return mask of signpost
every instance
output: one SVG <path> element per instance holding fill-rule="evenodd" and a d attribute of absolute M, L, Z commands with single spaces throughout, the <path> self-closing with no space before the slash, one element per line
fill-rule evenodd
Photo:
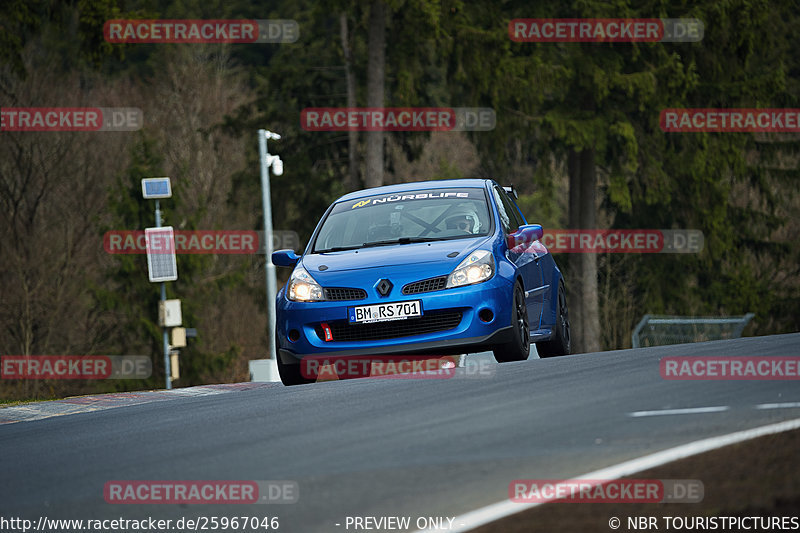
<path fill-rule="evenodd" d="M 177 281 L 177 271 L 173 227 L 161 227 L 160 199 L 168 198 L 172 196 L 171 186 L 169 177 L 159 177 L 142 179 L 142 190 L 144 199 L 155 199 L 155 228 L 145 228 L 149 281 L 154 282 L 161 282 L 161 297 L 160 306 L 166 310 L 166 296 L 165 281 Z M 160 324 L 163 329 L 163 349 L 164 355 L 166 388 L 171 389 L 172 371 L 170 361 L 170 354 L 169 339 L 166 322 Z"/>

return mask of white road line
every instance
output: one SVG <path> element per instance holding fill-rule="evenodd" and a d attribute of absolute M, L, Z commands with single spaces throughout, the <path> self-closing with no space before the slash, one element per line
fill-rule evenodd
<path fill-rule="evenodd" d="M 635 417 L 642 417 L 666 415 L 697 414 L 705 413 L 720 412 L 729 410 L 729 406 L 713 406 L 709 407 L 690 408 L 674 409 L 670 409 L 632 412 L 628 416 Z"/>
<path fill-rule="evenodd" d="M 768 403 L 756 405 L 756 409 L 770 409 L 793 408 L 800 408 L 800 402 L 787 402 L 783 403 Z"/>
<path fill-rule="evenodd" d="M 625 462 L 592 472 L 577 476 L 570 481 L 585 479 L 616 479 L 659 466 L 671 462 L 737 443 L 771 434 L 800 429 L 800 418 L 719 436 L 699 440 Z M 450 533 L 466 532 L 478 527 L 543 504 L 548 502 L 516 503 L 509 500 L 505 500 L 455 517 Z M 415 533 L 435 533 L 435 530 L 420 530 Z"/>

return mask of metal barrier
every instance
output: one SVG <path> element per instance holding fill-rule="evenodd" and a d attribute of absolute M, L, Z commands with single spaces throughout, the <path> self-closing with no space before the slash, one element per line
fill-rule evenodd
<path fill-rule="evenodd" d="M 632 348 L 687 343 L 739 338 L 748 322 L 755 316 L 752 312 L 743 316 L 731 317 L 689 317 L 646 314 L 633 330 L 632 337 Z"/>

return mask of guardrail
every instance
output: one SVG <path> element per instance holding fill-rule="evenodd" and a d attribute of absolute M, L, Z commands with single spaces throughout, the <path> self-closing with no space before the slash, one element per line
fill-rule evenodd
<path fill-rule="evenodd" d="M 633 348 L 694 342 L 740 338 L 744 328 L 754 316 L 752 312 L 743 316 L 729 317 L 694 317 L 659 315 L 646 314 L 632 331 L 632 344 Z"/>

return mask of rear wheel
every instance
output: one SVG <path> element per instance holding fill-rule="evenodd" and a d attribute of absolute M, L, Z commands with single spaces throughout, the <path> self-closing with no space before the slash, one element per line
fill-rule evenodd
<path fill-rule="evenodd" d="M 313 383 L 317 380 L 304 377 L 301 371 L 301 363 L 295 364 L 287 364 L 283 363 L 279 354 L 279 348 L 276 341 L 276 354 L 278 370 L 282 383 L 286 386 L 290 386 L 304 384 Z"/>
<path fill-rule="evenodd" d="M 551 340 L 536 343 L 537 351 L 541 358 L 545 358 L 570 354 L 571 348 L 571 341 L 570 326 L 565 287 L 562 281 L 559 283 L 557 315 L 554 334 Z"/>
<path fill-rule="evenodd" d="M 512 314 L 512 340 L 508 343 L 496 346 L 493 350 L 494 357 L 498 363 L 527 360 L 530 349 L 530 333 L 527 310 L 524 293 L 520 284 L 516 283 L 514 291 Z"/>

